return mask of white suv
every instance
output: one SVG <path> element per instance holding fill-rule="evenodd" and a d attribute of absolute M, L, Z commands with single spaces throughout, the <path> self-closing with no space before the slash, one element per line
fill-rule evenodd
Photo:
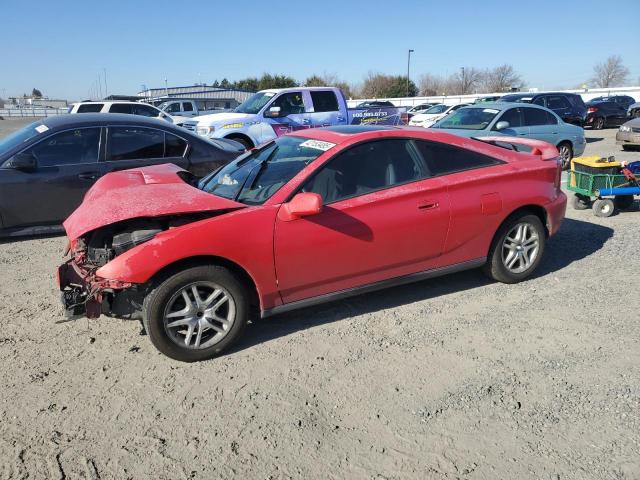
<path fill-rule="evenodd" d="M 92 101 L 88 102 L 81 102 L 73 104 L 69 107 L 68 113 L 72 114 L 79 113 L 118 113 L 139 115 L 149 117 L 161 118 L 173 123 L 172 117 L 153 106 L 144 103 L 128 101 Z"/>

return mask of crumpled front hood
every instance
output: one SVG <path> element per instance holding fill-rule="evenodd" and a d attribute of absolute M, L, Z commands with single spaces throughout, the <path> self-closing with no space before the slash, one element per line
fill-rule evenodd
<path fill-rule="evenodd" d="M 204 192 L 184 182 L 177 174 L 186 171 L 172 164 L 167 164 L 110 173 L 99 179 L 87 193 L 82 203 L 63 224 L 69 238 L 72 241 L 92 230 L 121 221 L 135 218 L 160 216 L 207 211 L 230 210 L 246 207 L 243 204 Z"/>
<path fill-rule="evenodd" d="M 213 125 L 221 123 L 238 122 L 242 122 L 254 119 L 256 115 L 240 113 L 232 112 L 225 112 L 223 113 L 218 113 L 200 116 L 192 119 L 201 125 Z"/>

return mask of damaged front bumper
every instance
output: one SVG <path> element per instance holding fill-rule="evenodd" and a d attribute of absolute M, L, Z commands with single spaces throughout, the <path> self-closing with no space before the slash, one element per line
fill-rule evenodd
<path fill-rule="evenodd" d="M 110 310 L 110 305 L 105 305 L 105 301 L 107 295 L 132 287 L 133 284 L 119 281 L 104 279 L 95 275 L 95 268 L 89 268 L 79 263 L 76 258 L 72 258 L 59 267 L 57 273 L 57 280 L 61 295 L 61 299 L 66 319 L 74 319 L 84 316 L 91 319 L 98 318 L 105 309 L 105 306 Z"/>

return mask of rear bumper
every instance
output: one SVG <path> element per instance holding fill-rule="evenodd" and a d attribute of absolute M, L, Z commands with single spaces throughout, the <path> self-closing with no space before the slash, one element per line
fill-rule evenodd
<path fill-rule="evenodd" d="M 561 191 L 556 199 L 545 206 L 547 213 L 547 225 L 549 236 L 555 235 L 559 229 L 565 217 L 567 202 L 567 196 Z"/>

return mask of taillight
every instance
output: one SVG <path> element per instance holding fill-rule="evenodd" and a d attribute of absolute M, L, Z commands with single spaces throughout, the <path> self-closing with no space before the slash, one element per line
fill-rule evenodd
<path fill-rule="evenodd" d="M 594 107 L 590 107 L 587 109 L 587 113 L 594 113 L 598 111 L 598 108 Z"/>

